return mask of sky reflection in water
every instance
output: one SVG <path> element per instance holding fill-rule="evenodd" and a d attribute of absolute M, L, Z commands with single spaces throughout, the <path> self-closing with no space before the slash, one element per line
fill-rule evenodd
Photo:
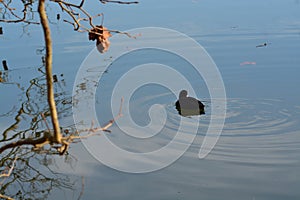
<path fill-rule="evenodd" d="M 61 159 L 57 159 L 58 170 L 72 176 L 85 176 L 85 187 L 83 199 L 94 199 L 100 197 L 104 199 L 256 199 L 296 199 L 300 197 L 299 187 L 300 173 L 299 145 L 300 141 L 299 129 L 300 111 L 299 75 L 300 26 L 300 6 L 297 0 L 283 1 L 279 0 L 251 1 L 235 1 L 231 0 L 221 1 L 212 0 L 176 1 L 142 1 L 139 5 L 129 6 L 109 5 L 103 8 L 106 26 L 122 30 L 145 26 L 160 26 L 177 30 L 189 35 L 205 47 L 216 63 L 223 77 L 228 98 L 227 102 L 228 106 L 226 122 L 222 135 L 216 146 L 206 159 L 199 160 L 197 154 L 209 122 L 210 110 L 210 100 L 204 81 L 193 79 L 193 72 L 186 63 L 177 63 L 174 57 L 165 53 L 151 52 L 174 68 L 189 69 L 183 72 L 194 83 L 199 85 L 197 93 L 207 108 L 206 115 L 191 119 L 200 121 L 199 130 L 196 139 L 185 155 L 172 165 L 162 170 L 153 173 L 138 175 L 122 173 L 103 166 L 93 159 L 80 144 L 72 146 L 71 151 L 78 159 L 74 168 L 70 170 Z M 177 97 L 164 88 L 155 86 L 147 86 L 136 92 L 132 100 L 132 114 L 137 123 L 144 125 L 149 122 L 148 109 L 153 103 L 159 102 L 163 104 L 169 116 L 167 125 L 164 129 L 165 133 L 145 143 L 140 143 L 120 134 L 117 127 L 112 127 L 112 134 L 108 136 L 121 147 L 134 151 L 153 150 L 166 144 L 173 136 L 180 118 L 174 106 Z M 57 74 L 67 74 L 65 90 L 71 92 L 77 69 L 85 57 L 94 46 L 94 43 L 89 42 L 86 34 L 73 33 L 70 26 L 53 25 L 54 51 L 54 69 Z M 6 59 L 10 69 L 40 66 L 40 55 L 36 55 L 36 49 L 42 46 L 40 31 L 38 27 L 29 27 L 30 36 L 18 37 L 22 34 L 19 26 L 8 26 L 3 24 L 4 35 L 0 36 L 1 60 Z M 18 106 L 18 95 L 14 86 L 0 83 L 1 94 L 0 103 Z M 118 78 L 122 72 L 117 65 L 111 68 L 100 84 L 99 91 L 111 88 L 110 81 Z M 72 198 L 73 193 L 62 194 L 53 189 L 51 199 L 66 197 Z M 112 117 L 108 111 L 98 112 L 101 121 L 105 122 Z M 5 129 L 12 119 L 1 116 L 0 130 Z M 135 56 L 136 62 L 148 60 L 147 54 Z M 99 101 L 96 106 L 101 110 L 107 104 Z M 1 114 L 9 112 L 8 107 L 1 106 Z M 252 65 L 239 65 L 246 61 L 256 63 Z M 255 47 L 266 42 L 267 46 L 260 48 Z M 67 124 L 73 119 L 69 118 L 63 120 Z M 23 73 L 30 76 L 32 72 L 28 71 Z M 146 96 L 142 89 L 147 90 Z M 97 9 L 92 4 L 91 9 Z"/>

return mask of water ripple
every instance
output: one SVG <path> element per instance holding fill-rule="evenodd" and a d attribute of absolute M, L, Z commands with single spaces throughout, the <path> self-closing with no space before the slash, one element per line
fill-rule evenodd
<path fill-rule="evenodd" d="M 284 104 L 283 100 L 263 99 L 252 100 L 244 99 L 227 99 L 227 112 L 225 126 L 217 144 L 207 158 L 215 160 L 230 162 L 240 165 L 245 165 L 249 166 L 256 165 L 272 165 L 299 162 L 299 153 L 300 149 L 299 145 L 300 139 L 299 131 L 300 107 L 294 107 Z M 130 113 L 140 124 L 147 125 L 149 121 L 148 111 L 151 105 L 160 102 L 166 102 L 161 105 L 165 108 L 167 115 L 167 121 L 160 133 L 148 139 L 140 140 L 129 137 L 119 135 L 115 138 L 110 138 L 124 149 L 135 152 L 146 152 L 156 150 L 166 145 L 174 138 L 177 133 L 178 128 L 183 117 L 178 114 L 175 108 L 174 102 L 170 101 L 169 93 L 133 99 L 132 104 L 136 106 L 131 109 Z M 203 99 L 206 106 L 206 115 L 189 117 L 185 122 L 184 126 L 188 130 L 198 124 L 198 130 L 196 138 L 186 155 L 198 158 L 198 153 L 206 133 L 210 120 L 213 115 L 210 110 L 211 106 L 210 101 Z M 188 137 L 193 133 L 188 131 L 183 133 Z M 178 141 L 180 144 L 186 141 Z"/>
<path fill-rule="evenodd" d="M 259 99 L 255 100 L 239 99 L 229 99 L 227 103 L 227 113 L 226 122 L 220 139 L 208 158 L 210 159 L 222 161 L 231 162 L 237 165 L 241 165 L 249 167 L 254 166 L 275 166 L 299 163 L 299 153 L 300 149 L 299 145 L 300 139 L 299 131 L 300 127 L 298 122 L 300 118 L 299 107 L 287 105 L 281 100 L 273 99 Z M 194 144 L 193 148 L 199 148 L 199 144 L 201 144 L 202 140 L 198 138 L 198 144 Z"/>

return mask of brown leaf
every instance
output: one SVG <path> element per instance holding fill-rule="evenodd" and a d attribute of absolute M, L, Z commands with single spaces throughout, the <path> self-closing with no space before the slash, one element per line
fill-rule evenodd
<path fill-rule="evenodd" d="M 97 39 L 101 40 L 102 39 L 106 39 L 112 36 L 108 29 L 107 28 L 102 26 L 102 25 L 98 26 L 97 26 L 89 31 L 89 40 L 93 40 L 93 41 Z"/>
<path fill-rule="evenodd" d="M 105 27 L 101 25 L 100 26 L 96 26 L 96 27 L 90 30 L 89 35 L 89 40 L 93 40 L 92 41 L 96 40 L 96 44 L 97 48 L 100 53 L 103 53 L 107 51 L 110 45 L 108 38 L 112 36 L 109 30 Z"/>

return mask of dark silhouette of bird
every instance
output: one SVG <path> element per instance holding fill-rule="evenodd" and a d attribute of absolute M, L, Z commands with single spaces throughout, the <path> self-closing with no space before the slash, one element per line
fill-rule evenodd
<path fill-rule="evenodd" d="M 188 116 L 205 114 L 205 110 L 204 109 L 205 105 L 200 101 L 192 97 L 188 97 L 187 94 L 189 93 L 185 90 L 182 90 L 179 95 L 179 99 L 176 101 L 175 105 L 177 110 L 180 115 L 184 116 Z"/>

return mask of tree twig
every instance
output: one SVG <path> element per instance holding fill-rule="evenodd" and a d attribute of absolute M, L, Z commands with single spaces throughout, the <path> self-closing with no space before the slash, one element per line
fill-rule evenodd
<path fill-rule="evenodd" d="M 15 148 L 19 146 L 27 145 L 31 145 L 35 147 L 36 148 L 40 148 L 48 144 L 52 145 L 53 144 L 57 144 L 61 145 L 57 147 L 51 146 L 55 148 L 56 148 L 61 155 L 67 152 L 67 151 L 69 147 L 70 143 L 77 139 L 85 139 L 92 136 L 100 135 L 100 133 L 96 133 L 99 131 L 110 132 L 112 131 L 108 130 L 115 122 L 118 119 L 123 116 L 122 112 L 123 98 L 122 96 L 118 115 L 112 119 L 106 124 L 104 126 L 100 127 L 93 128 L 93 121 L 90 128 L 88 129 L 77 131 L 76 134 L 71 134 L 68 136 L 61 137 L 61 141 L 59 143 L 55 138 L 55 137 L 52 133 L 52 131 L 43 131 L 44 135 L 42 137 L 38 138 L 28 138 L 9 143 L 5 144 L 5 145 L 0 147 L 0 154 L 4 151 L 8 149 Z M 86 135 L 81 135 L 79 134 L 83 132 L 88 132 L 88 134 Z"/>
<path fill-rule="evenodd" d="M 14 159 L 12 164 L 8 172 L 6 173 L 4 173 L 0 174 L 0 178 L 5 177 L 9 177 L 11 174 L 14 168 L 16 162 L 18 158 L 16 155 L 15 159 Z"/>
<path fill-rule="evenodd" d="M 6 178 L 10 176 L 15 166 L 15 164 L 18 158 L 18 156 L 16 156 L 12 163 L 10 168 L 9 169 L 7 173 L 4 173 L 0 174 L 0 178 L 1 178 L 5 177 Z M 14 200 L 14 199 L 8 196 L 1 194 L 0 193 L 0 198 L 3 199 L 10 200 Z M 0 183 L 1 186 L 2 184 L 3 183 L 5 179 L 1 182 Z"/>
<path fill-rule="evenodd" d="M 5 3 L 6 2 L 0 0 L 0 3 L 3 4 L 4 7 L 9 11 L 11 15 L 13 15 L 16 19 L 9 20 L 7 19 L 0 19 L 0 22 L 11 23 L 17 23 L 21 22 L 29 24 L 40 24 L 39 22 L 31 21 L 30 21 L 26 19 L 27 17 L 28 8 L 31 4 L 32 3 L 28 3 L 24 4 L 24 7 L 22 11 L 23 12 L 23 16 L 21 17 L 14 13 L 14 8 L 9 7 L 9 5 Z"/>
<path fill-rule="evenodd" d="M 31 138 L 28 138 L 20 140 L 14 142 L 8 143 L 0 147 L 0 154 L 4 151 L 8 149 L 13 148 L 20 146 L 27 145 L 31 145 L 37 148 L 38 148 L 47 144 L 51 143 L 53 140 L 50 133 L 46 132 L 44 132 L 44 136 L 40 138 L 35 139 Z"/>
<path fill-rule="evenodd" d="M 80 200 L 84 192 L 84 186 L 85 186 L 84 182 L 84 178 L 82 175 L 81 180 L 81 191 L 79 195 L 77 200 Z"/>
<path fill-rule="evenodd" d="M 15 200 L 13 198 L 0 194 L 0 198 L 7 200 Z"/>

